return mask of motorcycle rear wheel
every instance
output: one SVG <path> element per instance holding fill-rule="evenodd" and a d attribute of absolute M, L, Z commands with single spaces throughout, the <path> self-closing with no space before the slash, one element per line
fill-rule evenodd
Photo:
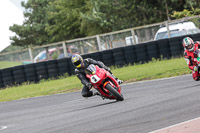
<path fill-rule="evenodd" d="M 115 96 L 117 101 L 123 101 L 124 99 L 122 95 L 112 86 L 109 84 L 108 83 L 105 87 L 109 92 L 113 94 L 113 96 Z"/>

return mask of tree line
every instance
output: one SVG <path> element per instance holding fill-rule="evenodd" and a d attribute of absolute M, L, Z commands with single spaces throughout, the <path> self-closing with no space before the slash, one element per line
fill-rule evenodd
<path fill-rule="evenodd" d="M 17 34 L 9 38 L 12 40 L 12 45 L 19 46 L 27 47 L 31 45 L 43 45 L 55 42 L 88 36 L 130 28 L 163 21 L 188 16 L 196 15 L 200 14 L 200 4 L 199 0 L 29 0 L 26 2 L 22 2 L 21 5 L 25 9 L 24 14 L 25 19 L 22 25 L 13 24 L 9 29 Z"/>

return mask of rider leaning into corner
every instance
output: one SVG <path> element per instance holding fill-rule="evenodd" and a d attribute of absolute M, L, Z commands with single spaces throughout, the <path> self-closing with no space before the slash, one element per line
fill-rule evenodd
<path fill-rule="evenodd" d="M 192 75 L 194 80 L 197 81 L 199 80 L 199 70 L 198 66 L 195 65 L 194 60 L 194 52 L 199 49 L 200 49 L 200 42 L 198 41 L 194 42 L 190 37 L 185 37 L 183 40 L 182 45 L 183 43 L 184 51 L 184 56 L 189 68 L 189 69 L 193 70 Z"/>
<path fill-rule="evenodd" d="M 115 79 L 116 79 L 119 84 L 120 84 L 124 81 L 120 80 L 113 75 L 109 68 L 102 63 L 102 62 L 91 59 L 92 58 L 83 59 L 80 55 L 76 54 L 71 57 L 72 64 L 75 66 L 75 73 L 77 77 L 81 80 L 81 82 L 84 86 L 82 90 L 82 93 L 81 93 L 83 97 L 90 97 L 95 95 L 99 95 L 99 93 L 97 92 L 90 91 L 90 90 L 92 86 L 92 85 L 89 81 L 89 80 L 86 76 L 85 69 L 91 64 L 93 64 L 99 66 L 99 67 L 104 69 L 111 73 Z"/>

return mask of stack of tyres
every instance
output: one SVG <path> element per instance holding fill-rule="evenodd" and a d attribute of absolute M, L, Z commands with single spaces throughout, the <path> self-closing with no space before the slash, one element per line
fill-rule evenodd
<path fill-rule="evenodd" d="M 37 77 L 39 81 L 43 79 L 48 79 L 49 78 L 48 73 L 46 62 L 38 62 L 40 63 L 35 63 L 36 70 L 37 76 Z"/>
<path fill-rule="evenodd" d="M 68 75 L 70 75 L 70 71 L 69 62 L 70 61 L 69 58 L 64 58 L 57 60 L 58 63 L 59 75 L 65 75 L 63 74 L 68 73 Z"/>
<path fill-rule="evenodd" d="M 102 53 L 100 52 L 95 52 L 97 53 L 92 53 L 90 54 L 91 58 L 97 61 L 101 61 L 102 62 L 103 61 L 102 57 Z"/>
<path fill-rule="evenodd" d="M 48 73 L 49 78 L 57 78 L 59 75 L 58 63 L 57 60 L 50 60 L 46 62 Z"/>
<path fill-rule="evenodd" d="M 85 55 L 81 55 L 83 59 L 90 58 L 91 58 L 90 54 L 83 54 Z"/>
<path fill-rule="evenodd" d="M 171 55 L 173 57 L 179 57 L 183 55 L 183 49 L 182 42 L 180 37 L 172 37 L 174 38 L 169 38 L 169 43 Z"/>
<path fill-rule="evenodd" d="M 16 66 L 11 69 L 13 69 L 13 73 L 14 79 L 16 84 L 23 84 L 21 83 L 26 82 L 25 71 L 24 70 L 24 66 L 22 65 L 20 66 Z"/>
<path fill-rule="evenodd" d="M 12 68 L 4 68 L 6 69 L 2 69 L 2 78 L 3 84 L 5 87 L 14 85 L 14 81 L 13 72 Z"/>
<path fill-rule="evenodd" d="M 106 66 L 110 66 L 115 65 L 114 62 L 113 54 L 112 50 L 104 50 L 106 51 L 102 51 L 102 58 L 103 62 Z"/>
<path fill-rule="evenodd" d="M 149 61 L 148 58 L 146 47 L 146 43 L 140 43 L 142 44 L 135 45 L 136 51 L 137 61 L 141 63 L 145 63 L 145 62 Z"/>
<path fill-rule="evenodd" d="M 133 64 L 137 62 L 136 50 L 135 45 L 129 45 L 131 46 L 124 47 L 124 53 L 125 63 L 128 64 Z"/>
<path fill-rule="evenodd" d="M 36 82 L 34 83 L 38 82 L 37 74 L 36 69 L 34 64 L 26 64 L 28 65 L 24 65 L 25 76 L 27 81 L 30 82 Z"/>
<path fill-rule="evenodd" d="M 121 67 L 125 64 L 124 53 L 124 47 L 118 47 L 120 48 L 116 48 L 112 50 L 113 52 L 114 62 L 116 67 L 117 66 Z"/>
<path fill-rule="evenodd" d="M 171 57 L 170 49 L 168 39 L 163 39 L 156 41 L 158 42 L 159 56 L 165 59 L 170 59 Z"/>
<path fill-rule="evenodd" d="M 69 64 L 70 72 L 69 73 L 70 75 L 74 75 L 75 73 L 75 68 L 71 61 L 71 58 Z"/>
<path fill-rule="evenodd" d="M 0 71 L 0 89 L 4 88 L 3 87 L 2 74 L 1 69 Z"/>
<path fill-rule="evenodd" d="M 200 33 L 196 33 L 198 34 L 193 34 L 192 37 L 193 40 L 196 41 L 200 41 Z"/>
<path fill-rule="evenodd" d="M 148 47 L 146 47 L 147 51 L 148 59 L 150 62 L 154 57 L 154 59 L 158 59 L 159 57 L 158 49 L 158 45 L 157 41 L 150 41 L 152 42 L 148 42 L 146 46 Z"/>
<path fill-rule="evenodd" d="M 193 39 L 192 35 L 190 34 L 182 36 L 180 36 L 180 38 L 181 42 L 185 37 L 189 37 Z"/>

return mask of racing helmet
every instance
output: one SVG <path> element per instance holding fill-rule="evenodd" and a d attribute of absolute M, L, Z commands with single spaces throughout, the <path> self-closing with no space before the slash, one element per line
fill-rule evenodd
<path fill-rule="evenodd" d="M 83 58 L 78 54 L 76 54 L 72 56 L 71 59 L 73 65 L 77 68 L 79 68 L 84 67 Z"/>
<path fill-rule="evenodd" d="M 190 37 L 186 37 L 184 38 L 182 43 L 184 48 L 185 48 L 189 51 L 193 51 L 194 49 L 194 42 Z"/>

